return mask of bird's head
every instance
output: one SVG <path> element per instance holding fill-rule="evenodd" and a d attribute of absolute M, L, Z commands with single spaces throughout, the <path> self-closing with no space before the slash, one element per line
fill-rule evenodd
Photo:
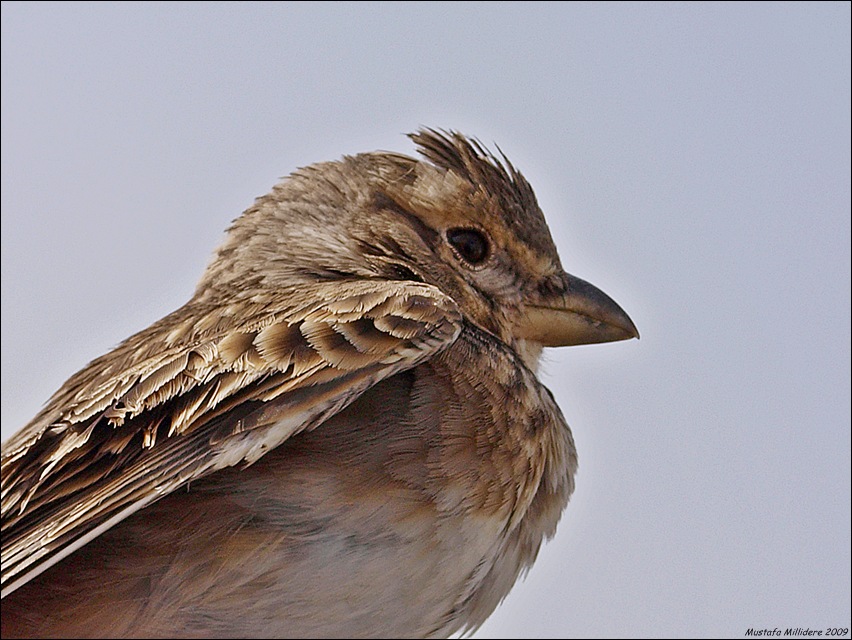
<path fill-rule="evenodd" d="M 639 336 L 629 316 L 603 291 L 565 272 L 531 186 L 504 156 L 498 158 L 476 141 L 457 133 L 423 129 L 410 135 L 425 160 L 387 152 L 366 153 L 301 169 L 283 181 L 236 220 L 198 287 L 196 298 L 271 287 L 297 290 L 319 280 L 377 278 L 420 281 L 436 286 L 455 300 L 467 321 L 511 344 L 533 365 L 543 346 L 560 346 L 615 341 Z"/>

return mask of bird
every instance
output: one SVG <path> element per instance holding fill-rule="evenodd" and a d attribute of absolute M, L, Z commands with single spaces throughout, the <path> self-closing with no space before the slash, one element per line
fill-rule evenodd
<path fill-rule="evenodd" d="M 577 455 L 571 431 L 552 394 L 536 377 L 543 348 L 638 339 L 637 328 L 623 309 L 599 288 L 565 272 L 533 188 L 505 155 L 458 131 L 423 127 L 409 135 L 419 157 L 378 150 L 296 169 L 234 220 L 187 303 L 91 362 L 65 382 L 38 414 L 2 446 L 2 637 L 262 638 L 267 637 L 441 637 L 477 630 L 531 565 L 544 541 L 551 537 L 574 489 Z"/>

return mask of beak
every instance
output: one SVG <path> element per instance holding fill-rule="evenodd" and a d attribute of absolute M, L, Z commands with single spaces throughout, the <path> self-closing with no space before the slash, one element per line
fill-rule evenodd
<path fill-rule="evenodd" d="M 524 314 L 517 326 L 517 337 L 538 343 L 546 347 L 582 345 L 639 338 L 639 333 L 631 319 L 614 300 L 590 283 L 566 273 L 564 277 L 564 293 L 544 295 L 533 303 L 527 305 Z"/>

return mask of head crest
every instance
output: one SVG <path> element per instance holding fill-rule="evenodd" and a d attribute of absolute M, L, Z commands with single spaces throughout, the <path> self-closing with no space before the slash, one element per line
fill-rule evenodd
<path fill-rule="evenodd" d="M 469 138 L 458 132 L 428 128 L 422 128 L 409 136 L 415 143 L 420 154 L 439 168 L 453 172 L 496 199 L 504 213 L 504 219 L 518 236 L 547 252 L 556 253 L 549 230 L 539 207 L 532 187 L 497 146 L 499 157 L 487 149 L 475 138 Z"/>
<path fill-rule="evenodd" d="M 494 196 L 502 200 L 506 199 L 524 208 L 531 205 L 537 208 L 537 203 L 532 188 L 524 177 L 512 164 L 497 146 L 499 157 L 490 151 L 476 138 L 469 138 L 458 132 L 428 128 L 423 128 L 408 135 L 416 143 L 419 153 L 438 167 L 452 171 L 470 182 L 483 188 Z"/>

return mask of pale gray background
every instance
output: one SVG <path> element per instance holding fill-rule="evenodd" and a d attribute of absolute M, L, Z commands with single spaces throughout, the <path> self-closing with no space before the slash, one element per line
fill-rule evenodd
<path fill-rule="evenodd" d="M 4 438 L 31 418 L 51 393 L 77 368 L 185 301 L 228 223 L 279 178 L 301 165 L 370 149 L 413 150 L 403 133 L 422 125 L 457 128 L 500 146 L 535 186 L 568 270 L 602 287 L 627 309 L 642 332 L 642 341 L 550 351 L 542 374 L 573 426 L 581 462 L 577 490 L 554 540 L 544 548 L 535 567 L 476 636 L 742 636 L 748 627 L 850 626 L 850 4 L 365 4 L 50 4 L 2 3 L 2 422 Z"/>

